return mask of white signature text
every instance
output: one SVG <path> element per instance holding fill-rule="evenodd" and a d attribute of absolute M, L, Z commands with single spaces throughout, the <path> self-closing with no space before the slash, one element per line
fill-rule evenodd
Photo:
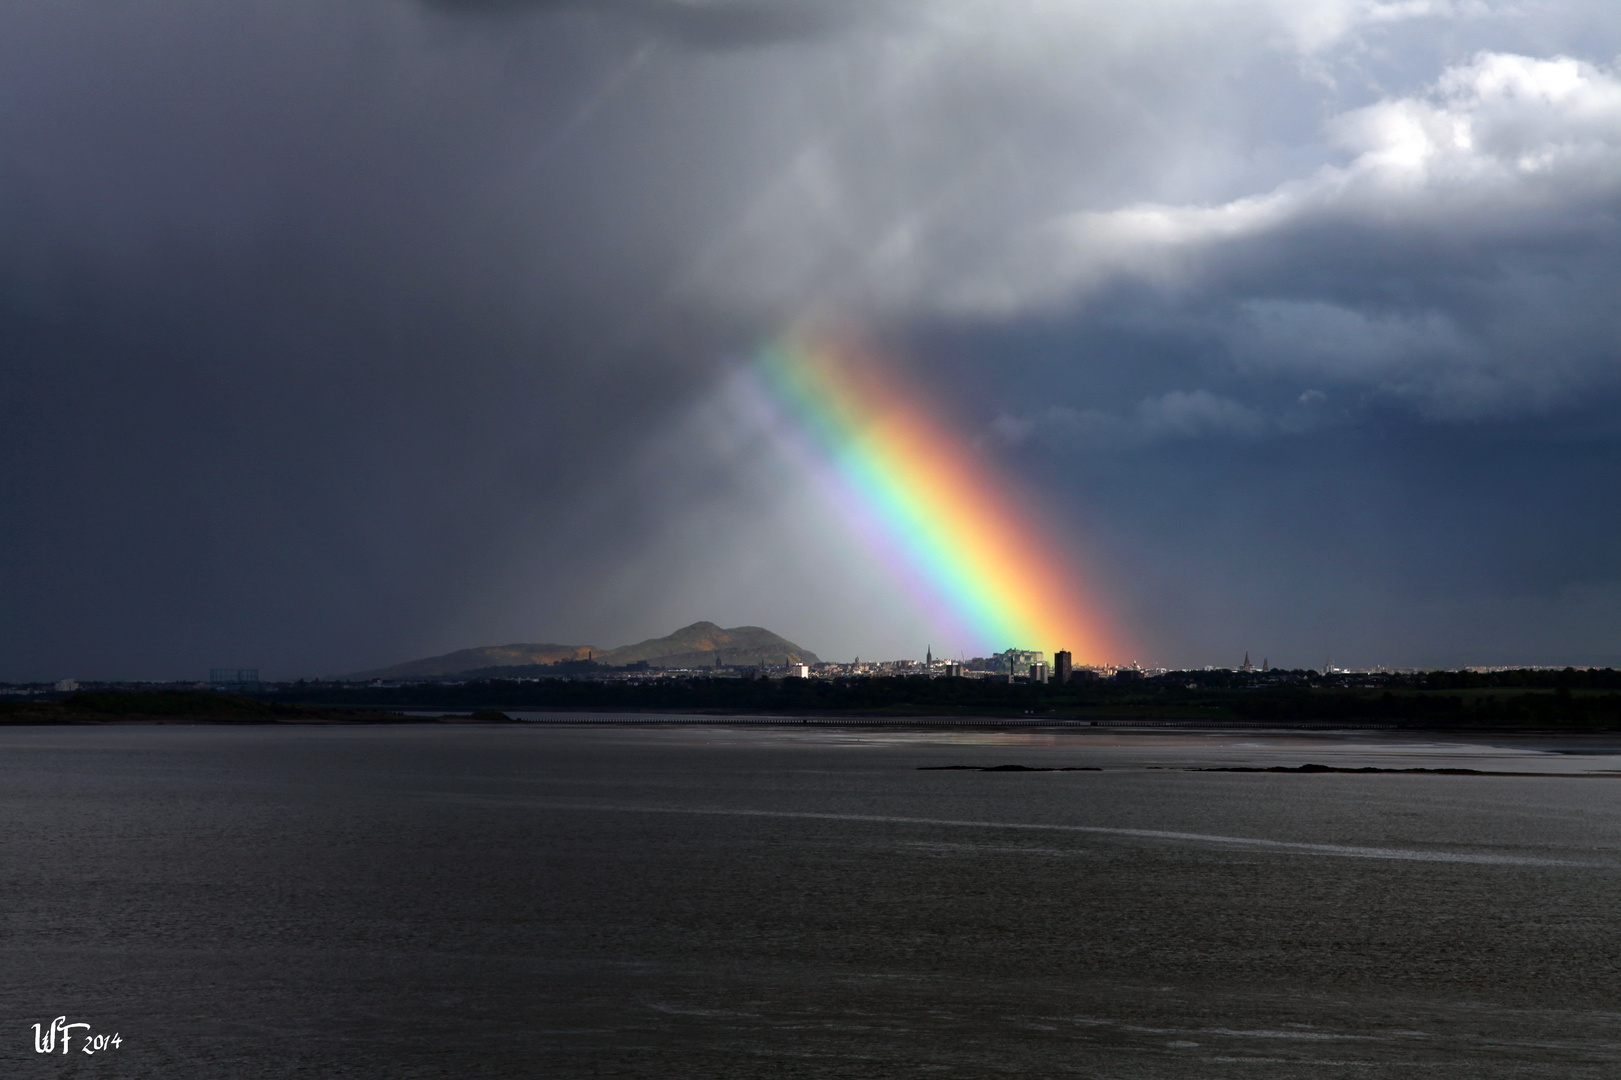
<path fill-rule="evenodd" d="M 89 1054 L 120 1047 L 122 1042 L 120 1034 L 91 1034 L 91 1024 L 82 1022 L 69 1023 L 66 1016 L 59 1016 L 46 1027 L 38 1023 L 33 1024 L 35 1053 L 44 1054 L 54 1053 L 59 1045 L 61 1053 L 69 1054 L 75 1039 L 80 1039 L 81 1052 Z M 83 1035 L 74 1034 L 77 1029 L 83 1029 Z"/>

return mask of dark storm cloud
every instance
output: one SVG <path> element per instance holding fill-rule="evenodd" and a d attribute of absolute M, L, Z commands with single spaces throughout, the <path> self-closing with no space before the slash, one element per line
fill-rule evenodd
<path fill-rule="evenodd" d="M 1456 660 L 1621 653 L 1601 613 L 1621 587 L 1602 490 L 1614 484 L 1621 135 L 1615 28 L 1604 4 L 1552 4 L 1532 19 L 1507 7 L 1324 0 L 1086 4 L 759 2 L 209 4 L 175 1 L 135 8 L 76 2 L 10 8 L 0 15 L 0 569 L 0 677 L 200 674 L 209 664 L 259 664 L 272 674 L 338 672 L 500 639 L 632 641 L 699 618 L 767 624 L 825 655 L 896 653 L 929 631 L 729 398 L 728 369 L 808 309 L 863 319 L 975 423 L 965 435 L 1038 481 L 1095 551 L 1151 661 L 1212 662 L 1249 640 L 1276 662 Z"/>
<path fill-rule="evenodd" d="M 673 255 L 667 231 L 609 204 L 587 209 L 574 192 L 597 179 L 550 161 L 537 177 L 528 155 L 623 53 L 610 35 L 588 56 L 546 56 L 549 75 L 490 76 L 488 43 L 433 44 L 417 23 L 380 9 L 345 20 L 305 9 L 219 13 L 169 6 L 148 20 L 39 15 L 13 33 L 0 280 L 0 440 L 5 462 L 5 673 L 199 674 L 211 663 L 260 663 L 270 674 L 341 670 L 356 651 L 388 660 L 426 627 L 444 626 L 491 588 L 491 572 L 520 547 L 547 558 L 556 532 L 535 527 L 617 463 L 649 421 L 695 390 L 691 323 L 674 328 L 656 310 Z M 551 107 L 513 111 L 509 101 L 533 92 Z M 429 83 L 419 77 L 424 48 L 442 65 Z M 581 574 L 602 550 L 568 553 Z M 649 356 L 647 328 L 656 326 L 663 351 Z M 56 49 L 56 65 L 20 54 Z M 573 204 L 567 213 L 534 212 L 549 202 Z"/>
<path fill-rule="evenodd" d="M 894 2 L 848 0 L 423 0 L 429 7 L 449 14 L 473 17 L 508 17 L 559 11 L 588 11 L 610 14 L 635 21 L 662 36 L 704 47 L 741 47 L 817 38 L 851 25 L 877 17 Z"/>

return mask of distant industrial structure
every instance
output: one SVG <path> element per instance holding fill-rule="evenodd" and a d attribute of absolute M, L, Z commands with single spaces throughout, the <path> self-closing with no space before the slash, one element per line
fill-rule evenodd
<path fill-rule="evenodd" d="M 260 684 L 259 670 L 255 668 L 211 668 L 209 682 L 210 689 L 230 691 L 253 691 L 258 689 Z"/>

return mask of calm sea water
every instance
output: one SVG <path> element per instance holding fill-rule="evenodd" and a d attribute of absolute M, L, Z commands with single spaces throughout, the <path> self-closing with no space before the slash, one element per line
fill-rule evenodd
<path fill-rule="evenodd" d="M 711 728 L 166 728 L 0 729 L 0 1077 L 363 1077 L 1616 1077 L 1621 1071 L 1621 788 L 1616 747 L 1105 731 L 1058 735 Z M 1551 777 L 1199 773 L 1188 765 L 1308 763 L 1515 770 L 1569 774 Z M 62 1015 L 122 1042 L 95 1055 L 35 1054 L 32 1026 Z M 917 771 L 920 765 L 1100 766 L 1103 771 L 1011 774 Z"/>

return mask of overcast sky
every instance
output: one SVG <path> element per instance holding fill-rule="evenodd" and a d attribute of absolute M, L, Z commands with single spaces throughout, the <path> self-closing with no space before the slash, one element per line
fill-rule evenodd
<path fill-rule="evenodd" d="M 978 643 L 945 641 L 737 402 L 736 375 L 754 351 L 810 311 L 838 312 L 933 385 L 969 444 L 1032 488 L 1086 562 L 1135 660 L 1154 665 L 1235 665 L 1245 652 L 1287 666 L 1621 662 L 1621 22 L 1612 3 L 1460 0 L 581 0 L 275 0 L 22 0 L 0 10 L 0 679 L 205 677 L 209 666 L 259 666 L 267 678 L 335 674 L 474 645 L 527 641 L 621 645 L 698 620 L 765 625 L 830 659 L 972 652 Z"/>

